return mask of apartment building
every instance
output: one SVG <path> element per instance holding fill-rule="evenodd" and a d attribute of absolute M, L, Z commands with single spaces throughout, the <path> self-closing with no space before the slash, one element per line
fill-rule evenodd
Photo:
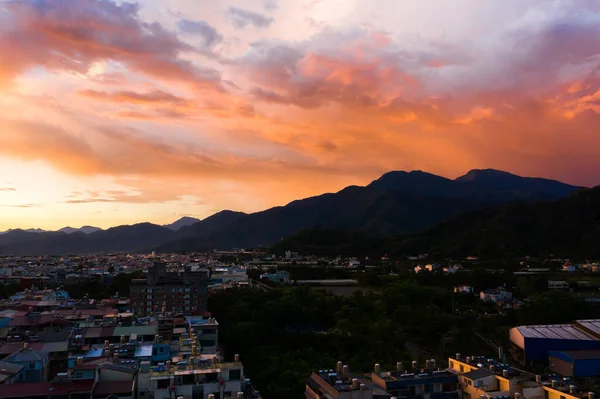
<path fill-rule="evenodd" d="M 138 316 L 146 316 L 169 312 L 175 312 L 185 314 L 204 314 L 207 310 L 208 283 L 209 275 L 208 270 L 200 269 L 192 271 L 191 267 L 187 266 L 182 270 L 169 271 L 165 263 L 156 262 L 149 268 L 147 279 L 133 280 L 131 290 L 131 300 L 132 312 Z"/>
<path fill-rule="evenodd" d="M 448 359 L 449 371 L 456 373 L 459 379 L 459 385 L 463 399 L 506 399 L 510 398 L 519 399 L 595 399 L 595 393 L 580 389 L 571 383 L 570 378 L 560 378 L 555 375 L 551 379 L 525 372 L 512 368 L 507 364 L 500 363 L 492 359 L 487 359 L 481 356 L 465 357 L 457 355 Z"/>

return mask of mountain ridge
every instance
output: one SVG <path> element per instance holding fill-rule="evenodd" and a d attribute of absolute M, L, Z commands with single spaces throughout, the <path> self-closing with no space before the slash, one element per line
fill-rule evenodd
<path fill-rule="evenodd" d="M 505 172 L 489 170 L 468 171 L 469 178 L 453 180 L 421 171 L 404 172 L 400 171 L 389 172 L 365 186 L 349 186 L 339 191 L 296 200 L 284 205 L 249 214 L 226 210 L 196 222 L 187 217 L 182 218 L 184 225 L 175 231 L 167 225 L 161 226 L 147 222 L 115 227 L 86 234 L 79 232 L 68 234 L 52 232 L 37 233 L 11 232 L 0 236 L 0 252 L 17 254 L 74 253 L 113 251 L 136 251 L 185 252 L 243 247 L 269 246 L 298 231 L 315 226 L 342 229 L 352 229 L 380 235 L 418 233 L 461 213 L 494 207 L 513 202 L 550 201 L 567 196 L 581 188 L 553 180 L 522 177 Z"/>

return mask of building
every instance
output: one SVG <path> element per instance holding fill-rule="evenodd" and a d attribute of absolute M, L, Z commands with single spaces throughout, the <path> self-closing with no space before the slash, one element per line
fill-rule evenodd
<path fill-rule="evenodd" d="M 168 271 L 166 263 L 156 263 L 148 269 L 147 280 L 132 280 L 131 299 L 132 312 L 138 316 L 157 315 L 167 311 L 188 314 L 204 314 L 207 310 L 208 284 L 209 274 L 207 270 L 201 269 L 193 271 L 190 267 L 186 267 L 182 270 Z"/>
<path fill-rule="evenodd" d="M 446 370 L 435 370 L 435 361 L 427 360 L 424 368 L 420 369 L 414 361 L 411 371 L 404 370 L 401 362 L 397 364 L 396 370 L 385 372 L 378 372 L 379 365 L 375 365 L 375 372 L 371 374 L 371 381 L 391 395 L 396 398 L 411 397 L 418 397 L 424 399 L 459 399 L 458 380 L 456 374 Z"/>
<path fill-rule="evenodd" d="M 317 372 L 313 372 L 306 386 L 305 393 L 306 399 L 319 399 L 324 398 L 347 399 L 374 399 L 373 390 L 367 387 L 368 386 L 357 378 L 352 378 L 348 375 L 338 372 L 334 372 L 334 370 L 320 370 Z M 391 395 L 383 396 L 389 398 Z"/>
<path fill-rule="evenodd" d="M 178 341 L 176 355 L 152 367 L 148 361 L 142 361 L 139 368 L 138 381 L 139 398 L 150 397 L 157 399 L 169 399 L 174 397 L 207 399 L 212 394 L 219 398 L 230 397 L 244 398 L 248 396 L 248 386 L 239 356 L 235 355 L 232 362 L 225 362 L 217 352 L 203 354 L 201 348 L 200 341 L 194 332 L 194 329 L 190 327 L 189 332 L 182 335 Z"/>
<path fill-rule="evenodd" d="M 510 350 L 514 358 L 523 364 L 540 363 L 545 363 L 548 359 L 549 351 L 596 350 L 600 350 L 600 320 L 579 320 L 569 324 L 547 325 L 536 325 L 520 326 L 512 328 L 509 332 L 510 340 Z"/>
<path fill-rule="evenodd" d="M 463 399 L 510 399 L 594 399 L 595 395 L 585 390 L 578 389 L 568 378 L 560 379 L 554 375 L 551 380 L 539 375 L 535 375 L 511 368 L 508 364 L 498 362 L 493 359 L 489 359 L 482 356 L 463 357 L 458 353 L 455 357 L 449 359 L 449 370 L 457 374 L 459 379 L 459 384 Z"/>
<path fill-rule="evenodd" d="M 474 290 L 472 286 L 464 285 L 460 285 L 462 286 L 455 286 L 454 289 L 454 293 L 460 293 L 471 294 L 475 291 Z"/>
<path fill-rule="evenodd" d="M 556 373 L 566 377 L 591 377 L 600 375 L 600 350 L 577 350 L 573 351 L 549 351 L 549 368 Z"/>
<path fill-rule="evenodd" d="M 347 366 L 338 361 L 335 370 L 320 370 L 312 374 L 305 390 L 306 399 L 336 398 L 341 399 L 393 399 L 397 398 L 430 399 L 459 399 L 458 378 L 456 374 L 446 370 L 436 369 L 435 360 L 427 360 L 421 369 L 416 361 L 411 362 L 410 370 L 405 370 L 401 362 L 397 363 L 396 369 L 391 371 L 382 371 L 379 364 L 375 364 L 373 371 L 370 375 L 366 374 L 351 375 Z"/>
<path fill-rule="evenodd" d="M 290 279 L 290 275 L 288 271 L 282 270 L 273 273 L 265 274 L 261 275 L 261 280 L 266 280 L 275 283 L 283 284 L 285 283 L 289 283 Z"/>
<path fill-rule="evenodd" d="M 8 362 L 0 361 L 0 384 L 9 384 L 18 383 L 20 380 L 22 371 L 25 367 L 21 364 L 9 363 Z"/>
<path fill-rule="evenodd" d="M 499 302 L 512 301 L 512 292 L 506 291 L 503 287 L 499 287 L 494 289 L 487 289 L 480 292 L 480 299 L 486 301 Z"/>
<path fill-rule="evenodd" d="M 11 363 L 23 366 L 19 379 L 22 382 L 43 382 L 47 381 L 49 357 L 47 352 L 42 352 L 31 349 L 26 342 L 24 343 L 22 349 L 5 358 L 3 362 Z"/>

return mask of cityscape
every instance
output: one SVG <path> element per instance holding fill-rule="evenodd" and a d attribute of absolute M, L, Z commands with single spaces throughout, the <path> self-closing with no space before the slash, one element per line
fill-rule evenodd
<path fill-rule="evenodd" d="M 600 398 L 600 5 L 599 0 L 0 0 L 0 399 L 593 399 Z"/>

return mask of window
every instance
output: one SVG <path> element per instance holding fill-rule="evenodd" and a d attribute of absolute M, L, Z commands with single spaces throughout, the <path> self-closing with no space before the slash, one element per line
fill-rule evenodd
<path fill-rule="evenodd" d="M 168 378 L 164 379 L 161 379 L 157 381 L 157 388 L 160 389 L 166 389 L 170 387 L 170 379 Z"/>
<path fill-rule="evenodd" d="M 229 380 L 240 380 L 241 378 L 241 370 L 237 369 L 238 370 L 230 370 L 229 373 Z"/>
<path fill-rule="evenodd" d="M 34 362 L 30 362 L 29 365 L 29 369 L 32 370 L 36 369 L 36 363 Z"/>

